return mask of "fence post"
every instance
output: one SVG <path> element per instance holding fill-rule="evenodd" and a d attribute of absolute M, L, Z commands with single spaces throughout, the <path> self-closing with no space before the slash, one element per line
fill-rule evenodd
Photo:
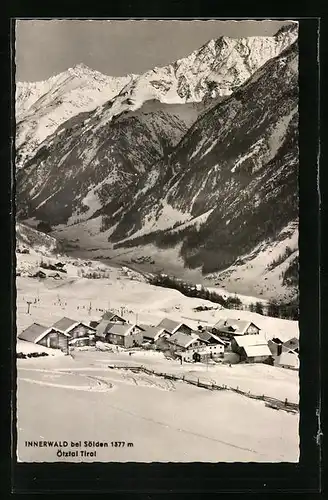
<path fill-rule="evenodd" d="M 287 406 L 288 401 L 286 397 L 285 400 L 285 406 Z"/>
<path fill-rule="evenodd" d="M 199 379 L 198 377 L 197 385 L 199 386 Z"/>

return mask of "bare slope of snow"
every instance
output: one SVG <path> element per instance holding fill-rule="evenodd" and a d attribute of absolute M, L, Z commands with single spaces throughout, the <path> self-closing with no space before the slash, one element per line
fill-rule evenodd
<path fill-rule="evenodd" d="M 114 384 L 113 388 L 107 386 L 107 391 L 99 392 L 90 380 L 90 391 L 76 390 L 76 372 L 66 376 L 68 386 L 72 378 L 71 387 L 55 387 L 45 376 L 59 377 L 54 365 L 51 373 L 41 373 L 31 370 L 27 378 L 26 371 L 18 369 L 18 426 L 18 461 L 26 462 L 191 462 L 298 462 L 298 416 L 266 408 L 264 404 L 232 393 L 221 391 L 216 393 L 177 383 L 169 390 L 162 390 L 156 381 L 146 377 L 134 377 L 135 383 L 128 383 L 126 375 L 112 375 L 108 381 L 108 370 L 101 370 L 95 374 L 104 383 Z M 50 447 L 37 448 L 24 446 L 25 440 L 40 441 L 40 435 L 42 440 L 92 441 L 108 442 L 108 446 L 95 448 L 96 456 L 82 457 L 79 449 L 79 455 L 67 458 L 57 456 L 57 449 Z M 124 441 L 127 446 L 114 448 L 110 446 L 112 440 Z M 79 379 L 91 372 L 80 370 Z M 39 379 L 41 374 L 41 383 L 32 382 Z M 251 427 L 244 422 L 254 422 Z M 39 411 L 41 404 L 43 411 Z"/>
<path fill-rule="evenodd" d="M 245 292 L 249 292 L 268 298 L 272 298 L 279 297 L 286 300 L 293 298 L 295 295 L 295 287 L 287 287 L 283 285 L 282 278 L 283 273 L 287 270 L 293 259 L 298 256 L 298 221 L 289 224 L 280 232 L 277 239 L 272 241 L 265 241 L 253 249 L 253 251 L 246 255 L 242 255 L 237 261 L 222 272 L 213 273 L 206 276 L 206 282 L 214 280 L 225 286 L 232 291 Z"/>

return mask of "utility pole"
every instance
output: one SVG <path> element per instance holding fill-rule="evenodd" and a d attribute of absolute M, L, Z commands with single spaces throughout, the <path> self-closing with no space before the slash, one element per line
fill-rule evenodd
<path fill-rule="evenodd" d="M 29 301 L 27 301 L 27 306 L 28 306 L 27 310 L 27 314 L 31 313 L 30 312 L 30 305 L 33 303 Z"/>

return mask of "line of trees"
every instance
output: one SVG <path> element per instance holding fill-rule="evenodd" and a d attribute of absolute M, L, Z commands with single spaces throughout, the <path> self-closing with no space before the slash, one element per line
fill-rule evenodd
<path fill-rule="evenodd" d="M 218 293 L 209 290 L 202 286 L 184 282 L 176 278 L 162 274 L 158 274 L 149 279 L 150 284 L 167 288 L 175 289 L 179 291 L 184 295 L 190 297 L 194 297 L 204 299 L 219 304 L 225 308 L 229 309 L 246 310 L 260 314 L 278 318 L 295 320 L 299 320 L 299 309 L 297 299 L 288 303 L 282 303 L 275 300 L 270 300 L 266 305 L 259 301 L 245 305 L 236 294 L 232 296 L 224 297 Z"/>

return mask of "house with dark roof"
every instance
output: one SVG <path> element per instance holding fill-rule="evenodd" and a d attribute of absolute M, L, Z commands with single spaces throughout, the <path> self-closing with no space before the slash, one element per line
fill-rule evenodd
<path fill-rule="evenodd" d="M 137 346 L 142 344 L 143 340 L 143 330 L 140 326 L 133 324 L 127 323 L 123 324 L 113 323 L 106 333 L 106 341 L 115 345 L 118 345 L 125 348 L 129 348 Z"/>
<path fill-rule="evenodd" d="M 222 345 L 226 345 L 226 341 L 225 343 L 221 338 L 210 331 L 208 330 L 201 330 L 197 332 L 197 334 L 201 340 L 202 340 L 210 345 L 218 345 L 216 344 Z"/>
<path fill-rule="evenodd" d="M 58 349 L 62 350 L 65 354 L 68 354 L 69 347 L 69 341 L 70 337 L 69 334 L 62 332 L 57 329 L 53 327 L 47 327 L 38 323 L 34 323 L 21 332 L 18 336 L 19 339 L 41 345 L 45 347 L 51 348 Z"/>
<path fill-rule="evenodd" d="M 299 352 L 299 339 L 298 339 L 295 337 L 294 337 L 283 343 L 283 347 L 284 347 L 283 351 L 289 351 L 291 350 L 297 353 Z"/>
<path fill-rule="evenodd" d="M 228 338 L 233 338 L 234 336 L 249 335 L 258 335 L 260 332 L 260 328 L 251 321 L 232 318 L 227 318 L 225 319 L 220 319 L 212 328 L 212 332 L 217 335 L 221 337 Z"/>
<path fill-rule="evenodd" d="M 157 325 L 159 328 L 163 328 L 166 330 L 171 334 L 173 334 L 179 332 L 190 335 L 192 333 L 193 329 L 189 326 L 184 323 L 169 319 L 170 318 L 165 318 Z"/>
<path fill-rule="evenodd" d="M 231 350 L 240 356 L 240 361 L 245 361 L 243 362 L 250 363 L 263 362 L 270 359 L 272 360 L 272 354 L 269 348 L 268 344 L 266 340 L 263 336 L 259 335 L 245 335 L 241 336 L 236 336 L 231 342 Z"/>
<path fill-rule="evenodd" d="M 114 311 L 108 310 L 102 315 L 102 319 L 108 321 L 114 322 L 120 324 L 124 324 L 128 322 L 122 317 L 117 314 Z"/>
<path fill-rule="evenodd" d="M 70 337 L 70 345 L 78 347 L 79 346 L 91 346 L 95 344 L 95 336 L 96 330 L 86 323 L 69 318 L 64 317 L 52 325 L 56 329 L 69 335 Z"/>
<path fill-rule="evenodd" d="M 166 337 L 166 338 L 170 337 L 170 332 L 169 332 L 163 328 L 157 326 L 138 325 L 144 328 L 143 335 L 143 340 L 149 342 L 153 343 L 157 341 L 160 337 Z"/>

